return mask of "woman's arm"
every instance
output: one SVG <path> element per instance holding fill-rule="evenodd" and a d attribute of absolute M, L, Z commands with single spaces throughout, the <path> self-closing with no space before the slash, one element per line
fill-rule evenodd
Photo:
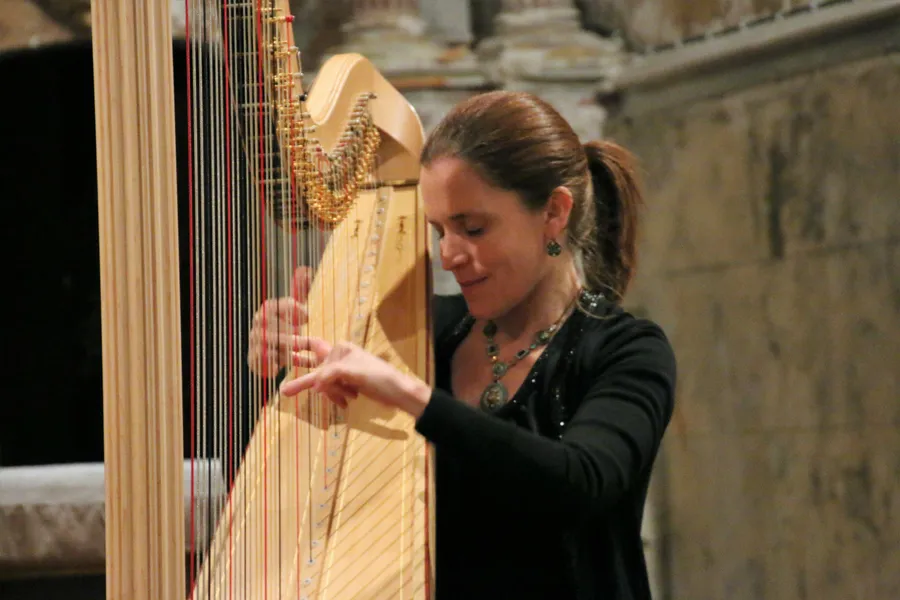
<path fill-rule="evenodd" d="M 316 369 L 281 385 L 282 395 L 290 396 L 306 389 L 318 390 L 342 407 L 359 394 L 399 408 L 416 417 L 416 430 L 443 451 L 449 452 L 467 469 L 496 485 L 497 493 L 514 496 L 519 507 L 531 502 L 536 511 L 554 511 L 575 521 L 614 503 L 631 490 L 652 463 L 673 410 L 676 372 L 675 357 L 661 329 L 646 321 L 618 325 L 584 346 L 592 359 L 589 363 L 593 382 L 561 439 L 553 441 L 481 412 L 422 382 L 350 343 L 331 344 L 318 338 L 306 338 L 300 346 L 315 355 Z"/>
<path fill-rule="evenodd" d="M 652 463 L 673 410 L 676 373 L 675 355 L 662 332 L 652 324 L 635 325 L 625 340 L 615 341 L 601 351 L 605 356 L 596 361 L 594 381 L 560 440 L 551 440 L 490 416 L 454 399 L 443 391 L 435 390 L 417 422 L 417 430 L 439 449 L 452 454 L 465 470 L 474 471 L 501 493 L 515 498 L 518 505 L 569 517 L 573 522 L 614 503 L 631 490 Z"/>

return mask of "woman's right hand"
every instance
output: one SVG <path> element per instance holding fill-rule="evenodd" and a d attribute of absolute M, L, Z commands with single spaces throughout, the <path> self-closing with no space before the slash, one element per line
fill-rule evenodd
<path fill-rule="evenodd" d="M 310 269 L 304 266 L 295 270 L 292 283 L 292 296 L 266 300 L 253 316 L 252 327 L 249 334 L 248 365 L 251 371 L 261 377 L 271 377 L 290 364 L 293 350 L 300 341 L 300 327 L 307 322 L 308 316 L 306 306 L 310 281 Z"/>

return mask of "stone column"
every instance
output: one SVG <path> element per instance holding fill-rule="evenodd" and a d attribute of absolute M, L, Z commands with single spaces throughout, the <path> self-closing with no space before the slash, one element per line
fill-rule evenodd
<path fill-rule="evenodd" d="M 421 16 L 419 0 L 349 0 L 346 4 L 348 17 L 341 28 L 345 42 L 326 53 L 325 58 L 338 53 L 355 52 L 361 54 L 371 60 L 387 78 L 399 88 L 442 87 L 472 86 L 473 80 L 484 81 L 476 57 L 463 45 L 451 46 L 429 36 L 428 26 Z"/>
<path fill-rule="evenodd" d="M 604 37 L 585 30 L 581 27 L 580 14 L 573 0 L 501 0 L 501 12 L 494 18 L 495 34 L 480 45 L 479 54 L 490 67 L 490 75 L 497 81 L 522 78 L 534 78 L 560 80 L 585 79 L 608 80 L 614 78 L 622 67 L 623 45 L 621 39 Z"/>
<path fill-rule="evenodd" d="M 596 101 L 598 93 L 612 89 L 614 80 L 622 68 L 626 54 L 621 39 L 601 36 L 581 28 L 580 14 L 573 0 L 501 0 L 501 9 L 494 21 L 494 35 L 481 43 L 477 50 L 492 83 L 510 89 L 522 89 L 536 93 L 552 103 L 570 121 L 584 141 L 600 137 L 606 113 Z"/>

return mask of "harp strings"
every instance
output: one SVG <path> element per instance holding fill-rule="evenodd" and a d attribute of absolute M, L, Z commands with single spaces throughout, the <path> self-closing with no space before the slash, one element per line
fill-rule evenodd
<path fill-rule="evenodd" d="M 211 285 L 208 291 L 212 297 L 212 351 L 214 368 L 211 383 L 212 390 L 213 414 L 212 436 L 215 455 L 221 462 L 222 468 L 228 474 L 230 451 L 226 441 L 228 434 L 226 414 L 232 414 L 231 398 L 228 394 L 228 383 L 232 373 L 228 368 L 227 357 L 228 353 L 227 334 L 231 325 L 227 319 L 232 303 L 227 294 L 226 275 L 228 271 L 231 245 L 228 239 L 227 223 L 230 204 L 229 189 L 227 189 L 228 165 L 225 156 L 230 154 L 227 144 L 228 123 L 223 119 L 224 103 L 228 101 L 223 91 L 226 67 L 223 41 L 227 39 L 227 31 L 218 11 L 210 10 L 206 12 L 208 32 L 216 41 L 211 47 L 209 71 L 210 75 L 210 89 L 212 102 L 210 108 L 212 165 L 210 186 L 214 199 L 211 218 L 211 236 L 212 254 L 218 259 L 210 261 L 212 269 Z M 217 513 L 223 511 L 222 500 L 217 498 Z"/>
<path fill-rule="evenodd" d="M 191 210 L 192 241 L 191 248 L 193 254 L 191 264 L 194 275 L 191 295 L 193 331 L 194 338 L 191 353 L 197 355 L 191 360 L 195 367 L 191 385 L 192 406 L 191 415 L 195 425 L 191 432 L 192 465 L 201 465 L 218 453 L 209 438 L 216 431 L 209 410 L 217 411 L 214 395 L 207 386 L 215 379 L 215 372 L 218 368 L 214 354 L 216 344 L 207 343 L 208 332 L 215 331 L 213 310 L 205 291 L 210 289 L 215 276 L 206 259 L 213 251 L 211 229 L 215 198 L 209 185 L 214 179 L 208 171 L 215 168 L 212 160 L 208 159 L 208 147 L 214 143 L 206 131 L 211 106 L 209 100 L 213 95 L 210 85 L 211 55 L 205 51 L 210 39 L 208 16 L 199 4 L 188 9 L 189 28 L 188 41 L 191 79 L 190 86 L 192 157 L 191 193 L 193 200 Z M 211 529 L 210 517 L 215 512 L 218 499 L 212 494 L 211 479 L 192 481 L 192 489 L 196 494 L 192 499 L 192 512 L 196 514 L 192 533 L 193 547 L 201 545 Z M 200 561 L 200 552 L 194 555 Z M 204 495 L 208 501 L 202 502 Z"/>
<path fill-rule="evenodd" d="M 221 303 L 226 309 L 224 338 L 221 338 L 222 348 L 229 354 L 223 366 L 228 376 L 221 379 L 227 386 L 227 402 L 221 406 L 227 407 L 227 415 L 222 416 L 223 431 L 228 433 L 220 438 L 223 445 L 221 455 L 226 457 L 227 481 L 230 488 L 234 481 L 239 462 L 240 449 L 235 441 L 242 439 L 243 396 L 237 375 L 245 339 L 242 315 L 246 308 L 241 301 L 245 296 L 241 292 L 242 240 L 246 238 L 240 228 L 242 221 L 239 217 L 241 201 L 238 182 L 241 173 L 239 140 L 241 128 L 238 120 L 242 82 L 239 72 L 235 72 L 235 57 L 240 55 L 240 45 L 235 43 L 238 35 L 231 24 L 240 22 L 229 15 L 229 3 L 225 0 L 220 10 L 214 11 L 215 20 L 221 23 L 222 45 L 216 45 L 217 51 L 221 48 L 221 67 L 216 74 L 220 82 L 217 91 L 221 99 L 217 122 L 224 125 L 224 139 L 220 138 L 225 155 L 223 177 L 226 206 L 223 262 L 225 266 L 225 283 L 218 289 L 224 296 Z M 235 579 L 240 573 L 239 566 L 229 561 L 227 577 L 232 588 Z M 228 494 L 226 511 L 230 520 L 235 513 L 234 495 Z M 233 555 L 235 536 L 233 528 L 229 535 L 229 555 Z M 251 218 L 248 223 L 255 223 Z"/>
<path fill-rule="evenodd" d="M 188 285 L 188 332 L 189 344 L 187 354 L 188 369 L 187 378 L 188 383 L 187 430 L 188 443 L 186 449 L 190 464 L 190 480 L 187 486 L 189 507 L 187 540 L 188 544 L 188 585 L 192 587 L 196 577 L 198 554 L 195 550 L 199 545 L 197 537 L 196 466 L 196 443 L 195 439 L 196 415 L 196 342 L 196 331 L 197 327 L 195 315 L 196 281 L 195 269 L 196 257 L 192 252 L 196 245 L 195 211 L 194 174 L 196 170 L 194 155 L 193 125 L 196 119 L 193 97 L 196 84 L 194 59 L 195 28 L 192 18 L 194 8 L 192 0 L 185 0 L 186 83 L 187 87 L 186 97 L 188 196 L 188 251 L 190 255 L 188 261 L 189 278 Z"/>
<path fill-rule="evenodd" d="M 191 500 L 190 533 L 192 556 L 189 578 L 194 581 L 209 550 L 207 543 L 227 502 L 230 514 L 234 496 L 221 493 L 233 482 L 240 460 L 240 441 L 246 437 L 248 417 L 259 410 L 251 392 L 248 403 L 246 376 L 242 376 L 241 361 L 246 343 L 245 319 L 262 290 L 255 288 L 259 266 L 254 252 L 244 252 L 244 243 L 258 244 L 262 222 L 251 208 L 258 193 L 241 171 L 246 161 L 241 159 L 238 113 L 247 96 L 240 85 L 248 80 L 228 71 L 241 50 L 229 31 L 228 4 L 186 0 L 190 206 L 190 328 L 191 332 L 190 415 Z M 208 465 L 205 478 L 198 474 L 197 465 Z M 198 587 L 211 588 L 213 581 L 198 582 Z M 213 473 L 218 473 L 220 484 L 215 490 Z"/>
<path fill-rule="evenodd" d="M 282 500 L 266 488 L 279 482 L 284 465 L 266 458 L 277 454 L 269 447 L 271 419 L 261 419 L 264 443 L 261 480 L 243 478 L 244 489 L 234 491 L 224 500 L 210 488 L 198 489 L 202 482 L 194 467 L 205 459 L 220 461 L 228 487 L 235 479 L 245 442 L 272 393 L 271 380 L 240 377 L 248 317 L 265 299 L 278 297 L 291 287 L 278 284 L 289 280 L 294 267 L 305 259 L 314 264 L 317 249 L 322 247 L 322 236 L 280 236 L 271 219 L 290 192 L 289 180 L 282 176 L 292 157 L 286 158 L 275 137 L 276 117 L 266 91 L 274 74 L 268 57 L 274 42 L 268 5 L 187 0 L 187 12 L 191 147 L 191 336 L 192 340 L 191 407 L 191 546 L 195 550 L 191 568 L 191 581 L 207 559 L 206 552 L 219 553 L 211 558 L 228 563 L 228 569 L 216 571 L 229 581 L 199 581 L 207 596 L 235 586 L 235 579 L 253 568 L 267 569 L 272 561 L 269 552 L 281 546 L 267 537 L 270 530 L 282 531 L 266 522 L 270 514 L 281 514 L 268 504 Z M 263 363 L 272 361 L 278 349 L 269 336 L 276 313 L 264 312 L 261 322 Z M 203 540 L 215 530 L 219 517 L 231 523 L 226 547 L 206 548 Z M 233 534 L 249 521 L 263 524 L 242 539 Z M 249 500 L 249 506 L 234 506 L 235 496 Z M 231 556 L 242 555 L 244 564 L 231 565 Z M 243 552 L 236 552 L 235 544 L 244 544 Z"/>
<path fill-rule="evenodd" d="M 361 181 L 356 174 L 366 147 L 354 146 L 354 138 L 326 155 L 294 140 L 314 143 L 305 126 L 309 119 L 294 118 L 307 112 L 299 80 L 300 62 L 288 44 L 290 22 L 277 20 L 272 1 L 187 0 L 191 144 L 192 330 L 191 465 L 218 461 L 229 494 L 217 494 L 211 474 L 203 479 L 193 471 L 191 485 L 192 582 L 203 598 L 230 598 L 262 576 L 264 597 L 302 596 L 311 561 L 324 560 L 321 525 L 330 526 L 341 504 L 342 535 L 363 538 L 362 526 L 378 532 L 373 542 L 412 544 L 411 519 L 405 519 L 398 532 L 381 521 L 353 521 L 354 514 L 367 508 L 349 498 L 338 498 L 338 490 L 365 485 L 367 464 L 375 464 L 377 440 L 365 437 L 349 451 L 346 415 L 315 392 L 300 400 L 299 417 L 271 408 L 275 390 L 272 379 L 250 376 L 245 367 L 248 328 L 256 309 L 269 299 L 299 295 L 293 278 L 299 265 L 309 266 L 323 292 L 321 303 L 327 312 L 349 316 L 348 322 L 318 314 L 297 333 L 362 344 L 375 302 L 376 271 L 382 258 L 380 251 L 392 190 L 376 187 L 377 160 L 368 166 Z M 352 204 L 340 229 L 304 204 L 316 194 L 338 197 L 359 187 L 375 197 L 375 208 Z M 263 365 L 271 363 L 279 349 L 273 331 L 279 336 L 293 336 L 295 323 L 268 323 L 278 312 L 264 311 L 260 328 Z M 405 451 L 396 461 L 377 467 L 388 473 L 407 468 L 412 454 Z M 246 462 L 245 445 L 254 434 L 261 434 L 261 450 Z M 344 473 L 341 466 L 351 451 L 358 464 Z M 325 187 L 306 178 L 307 171 L 325 176 Z M 239 470 L 250 467 L 259 472 L 252 477 L 238 477 Z M 212 537 L 224 524 L 225 534 L 212 545 Z M 292 497 L 281 494 L 282 489 L 293 490 Z"/>

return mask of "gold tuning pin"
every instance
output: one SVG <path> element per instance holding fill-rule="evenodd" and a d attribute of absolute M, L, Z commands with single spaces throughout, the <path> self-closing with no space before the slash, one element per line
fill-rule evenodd
<path fill-rule="evenodd" d="M 300 105 L 298 101 L 291 101 L 289 102 L 282 102 L 277 105 L 277 112 L 295 111 L 300 109 Z"/>
<path fill-rule="evenodd" d="M 267 21 L 269 23 L 281 23 L 292 24 L 296 18 L 292 15 L 285 15 L 281 16 L 268 17 Z M 273 11 L 280 12 L 281 9 L 273 9 Z"/>
<path fill-rule="evenodd" d="M 273 49 L 273 53 L 275 57 L 280 58 L 285 58 L 297 52 L 298 48 L 295 46 L 288 46 L 286 42 L 275 42 L 283 49 L 277 50 Z"/>

